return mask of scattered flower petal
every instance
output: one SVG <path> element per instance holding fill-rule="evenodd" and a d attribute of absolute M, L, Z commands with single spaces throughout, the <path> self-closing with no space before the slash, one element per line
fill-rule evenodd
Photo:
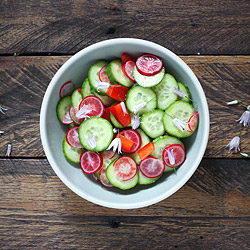
<path fill-rule="evenodd" d="M 145 102 L 143 102 L 139 104 L 140 105 L 135 106 L 133 110 L 134 114 L 139 113 L 137 112 L 148 104 Z"/>
<path fill-rule="evenodd" d="M 240 151 L 239 145 L 240 143 L 240 138 L 239 136 L 235 136 L 227 145 L 226 147 L 229 147 L 229 150 L 233 150 L 231 149 L 235 148 L 235 152 L 236 154 L 238 150 Z"/>
<path fill-rule="evenodd" d="M 239 100 L 234 100 L 226 103 L 228 104 L 226 105 L 232 105 L 240 103 L 237 101 Z"/>
<path fill-rule="evenodd" d="M 84 104 L 80 110 L 76 113 L 76 118 L 80 119 L 85 118 L 89 118 L 89 116 L 87 115 L 90 111 L 88 109 L 88 105 L 86 105 Z"/>
<path fill-rule="evenodd" d="M 99 81 L 96 81 L 97 92 L 98 91 L 100 90 L 98 89 L 105 89 L 109 88 L 110 84 L 111 83 Z"/>
<path fill-rule="evenodd" d="M 7 148 L 6 156 L 9 157 L 11 153 L 12 146 L 13 145 L 9 144 L 8 143 Z"/>
<path fill-rule="evenodd" d="M 87 140 L 87 141 L 90 146 L 90 147 L 94 149 L 96 147 L 96 143 L 95 139 L 93 135 L 91 135 L 85 139 Z"/>
<path fill-rule="evenodd" d="M 170 164 L 173 166 L 174 166 L 175 162 L 175 158 L 173 152 L 173 148 L 171 151 L 167 150 L 168 155 Z"/>
<path fill-rule="evenodd" d="M 134 117 L 134 121 L 132 125 L 132 129 L 134 129 L 134 130 L 138 128 L 140 125 L 140 118 L 139 114 L 136 114 Z"/>
<path fill-rule="evenodd" d="M 113 132 L 116 133 L 118 133 L 119 130 L 117 128 L 113 128 Z"/>
<path fill-rule="evenodd" d="M 3 115 L 4 114 L 6 113 L 3 111 L 7 111 L 9 109 L 3 108 L 1 105 L 0 107 L 0 111 Z"/>
<path fill-rule="evenodd" d="M 137 84 L 139 83 L 134 83 L 132 86 L 132 88 L 139 85 Z"/>
<path fill-rule="evenodd" d="M 113 152 L 115 152 L 117 149 L 118 154 L 121 154 L 121 139 L 119 138 L 115 138 L 111 143 L 107 149 L 105 150 L 111 150 L 109 149 L 113 148 Z"/>
<path fill-rule="evenodd" d="M 121 102 L 121 106 L 124 114 L 128 114 L 126 107 L 124 102 Z"/>
<path fill-rule="evenodd" d="M 247 105 L 247 110 L 241 115 L 240 119 L 236 120 L 236 122 L 242 123 L 244 127 L 245 126 L 250 126 L 250 104 L 248 107 Z"/>
<path fill-rule="evenodd" d="M 243 156 L 246 157 L 250 157 L 248 154 L 244 153 L 239 153 Z"/>
<path fill-rule="evenodd" d="M 174 118 L 173 120 L 173 124 L 180 130 L 183 132 L 184 131 L 186 127 L 186 123 L 181 120 L 177 119 L 179 118 Z"/>
<path fill-rule="evenodd" d="M 63 120 L 63 123 L 68 124 L 72 123 L 73 121 L 70 116 L 69 112 L 67 112 Z"/>
<path fill-rule="evenodd" d="M 186 97 L 186 94 L 182 92 L 179 90 L 178 89 L 176 86 L 174 89 L 171 89 L 172 92 L 183 98 Z"/>

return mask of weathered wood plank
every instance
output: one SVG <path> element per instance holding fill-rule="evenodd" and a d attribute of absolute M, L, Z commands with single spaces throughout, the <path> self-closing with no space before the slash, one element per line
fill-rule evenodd
<path fill-rule="evenodd" d="M 30 216 L 59 216 L 62 218 L 69 215 L 80 216 L 100 216 L 104 215 L 111 216 L 133 216 L 188 217 L 248 217 L 250 212 L 249 208 L 250 202 L 250 187 L 249 160 L 243 159 L 224 160 L 220 159 L 204 159 L 195 173 L 191 178 L 179 191 L 169 198 L 154 205 L 145 208 L 130 210 L 115 210 L 95 205 L 79 197 L 70 190 L 59 180 L 46 160 L 18 159 L 0 159 L 0 216 L 4 217 L 12 215 L 17 217 Z"/>
<path fill-rule="evenodd" d="M 4 156 L 6 151 L 9 134 L 13 142 L 13 147 L 12 156 L 37 157 L 43 157 L 44 153 L 41 144 L 39 130 L 39 115 L 42 99 L 50 80 L 58 69 L 69 57 L 65 56 L 60 57 L 0 57 L 0 104 L 9 109 L 5 116 L 0 113 L 0 129 L 7 132 L 0 137 L 0 156 Z M 205 157 L 228 157 L 233 158 L 241 156 L 228 151 L 225 146 L 229 141 L 241 131 L 241 148 L 243 152 L 249 152 L 249 141 L 248 136 L 249 128 L 245 128 L 235 122 L 240 116 L 245 109 L 239 106 L 229 107 L 225 105 L 226 101 L 245 98 L 245 103 L 248 104 L 250 91 L 249 87 L 250 69 L 250 56 L 182 56 L 182 58 L 191 68 L 200 80 L 208 100 L 210 110 L 211 126 L 209 141 Z"/>
<path fill-rule="evenodd" d="M 179 54 L 195 54 L 199 52 L 203 54 L 249 54 L 250 48 L 249 42 L 250 38 L 249 30 L 250 26 L 250 5 L 248 0 L 223 0 L 219 1 L 205 0 L 195 2 L 191 0 L 169 1 L 160 0 L 146 1 L 115 0 L 111 1 L 106 0 L 100 1 L 95 0 L 91 1 L 81 0 L 73 1 L 33 1 L 28 0 L 20 1 L 15 1 L 15 7 L 10 0 L 0 1 L 1 16 L 0 37 L 0 54 L 15 53 L 19 54 L 28 53 L 55 53 L 72 54 L 93 43 L 107 39 L 121 37 L 131 37 L 145 39 L 161 44 Z"/>

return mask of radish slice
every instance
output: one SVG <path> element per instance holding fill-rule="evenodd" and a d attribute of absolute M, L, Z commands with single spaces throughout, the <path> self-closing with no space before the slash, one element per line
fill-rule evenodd
<path fill-rule="evenodd" d="M 99 173 L 99 179 L 102 185 L 106 187 L 113 187 L 113 186 L 109 181 L 106 176 L 106 174 L 107 166 L 103 167 L 102 167 Z"/>
<path fill-rule="evenodd" d="M 128 61 L 130 60 L 133 61 L 133 59 L 129 54 L 125 53 L 124 52 L 121 56 L 122 65 L 123 64 L 124 64 Z"/>
<path fill-rule="evenodd" d="M 146 76 L 151 76 L 156 74 L 160 72 L 163 66 L 162 60 L 158 57 L 154 55 L 150 54 L 143 54 L 142 56 L 138 57 L 138 59 L 136 61 L 136 66 L 139 73 Z"/>
<path fill-rule="evenodd" d="M 169 167 L 174 168 L 178 167 L 184 163 L 186 156 L 184 148 L 179 144 L 172 144 L 164 149 L 162 154 L 163 162 Z M 174 158 L 174 165 L 171 164 L 170 161 L 169 153 L 172 153 Z"/>
<path fill-rule="evenodd" d="M 63 120 L 63 124 L 69 124 L 73 123 L 73 121 L 70 116 L 69 112 L 67 112 Z"/>
<path fill-rule="evenodd" d="M 111 150 L 106 150 L 101 153 L 101 154 L 103 158 L 105 158 L 112 159 L 116 154 L 116 152 L 114 152 Z"/>
<path fill-rule="evenodd" d="M 87 150 L 83 152 L 80 157 L 80 164 L 82 171 L 88 174 L 92 174 L 98 171 L 101 167 L 103 163 L 103 159 L 101 155 L 95 152 L 89 151 L 87 151 Z"/>
<path fill-rule="evenodd" d="M 83 147 L 80 142 L 79 137 L 78 131 L 79 127 L 77 126 L 75 127 L 74 127 L 68 130 L 67 134 L 66 135 L 66 139 L 68 143 L 71 147 L 83 148 Z"/>
<path fill-rule="evenodd" d="M 188 122 L 188 124 L 189 130 L 187 130 L 188 132 L 193 133 L 197 125 L 199 118 L 199 114 L 197 110 L 190 118 Z"/>
<path fill-rule="evenodd" d="M 133 141 L 134 143 L 130 151 L 129 151 L 122 149 L 122 152 L 128 154 L 132 154 L 134 153 L 140 148 L 141 144 L 142 143 L 140 134 L 136 131 L 132 129 L 127 129 L 129 130 L 124 130 L 120 132 L 120 136 L 121 135 Z"/>
<path fill-rule="evenodd" d="M 162 161 L 157 158 L 150 156 L 141 161 L 139 167 L 142 174 L 148 178 L 154 178 L 158 177 L 164 173 L 165 167 Z"/>
<path fill-rule="evenodd" d="M 69 82 L 64 83 L 61 87 L 59 91 L 59 95 L 61 99 L 66 96 L 68 96 L 72 94 L 75 88 L 72 82 L 71 81 L 67 81 Z"/>
<path fill-rule="evenodd" d="M 82 124 L 80 123 L 85 119 L 78 119 L 76 116 L 77 112 L 79 111 L 77 107 L 75 108 L 72 106 L 70 106 L 69 113 L 70 116 L 73 121 L 74 122 L 78 125 Z"/>
<path fill-rule="evenodd" d="M 89 113 L 88 111 L 87 115 L 91 117 L 93 116 L 96 116 L 101 117 L 104 113 L 105 108 L 103 103 L 100 98 L 99 98 L 95 96 L 86 96 L 81 102 L 79 106 L 79 111 L 83 106 L 84 105 L 88 106 Z"/>
<path fill-rule="evenodd" d="M 118 179 L 122 181 L 126 181 L 131 179 L 136 175 L 137 171 L 138 170 L 137 165 L 134 159 L 128 156 L 122 156 L 115 161 L 113 167 L 114 167 L 114 171 Z"/>
<path fill-rule="evenodd" d="M 123 64 L 122 68 L 123 66 L 123 71 L 128 78 L 132 81 L 136 81 L 135 80 L 133 76 L 133 70 L 135 66 L 135 63 L 132 61 L 130 60 L 128 61 L 124 64 Z"/>
<path fill-rule="evenodd" d="M 110 83 L 111 85 L 111 83 L 107 75 L 106 70 L 107 65 L 104 65 L 99 72 L 99 77 L 100 81 Z"/>

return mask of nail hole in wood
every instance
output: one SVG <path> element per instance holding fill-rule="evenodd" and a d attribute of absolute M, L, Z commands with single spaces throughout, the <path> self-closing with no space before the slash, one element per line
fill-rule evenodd
<path fill-rule="evenodd" d="M 109 223 L 111 226 L 111 227 L 116 228 L 118 228 L 120 224 L 120 221 L 117 219 L 111 219 Z"/>
<path fill-rule="evenodd" d="M 116 29 L 112 27 L 108 29 L 106 33 L 107 34 L 114 34 L 116 30 Z"/>

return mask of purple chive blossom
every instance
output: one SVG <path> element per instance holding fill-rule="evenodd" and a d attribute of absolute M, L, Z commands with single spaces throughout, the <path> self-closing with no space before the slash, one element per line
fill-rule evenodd
<path fill-rule="evenodd" d="M 109 149 L 113 148 L 113 152 L 115 152 L 117 149 L 118 154 L 121 154 L 121 139 L 119 138 L 115 138 L 111 143 L 107 149 L 107 150 L 111 150 Z"/>
<path fill-rule="evenodd" d="M 113 128 L 113 132 L 116 133 L 118 133 L 119 130 L 117 128 Z"/>
<path fill-rule="evenodd" d="M 177 119 L 179 118 L 174 118 L 173 120 L 173 124 L 180 130 L 183 132 L 184 131 L 186 127 L 186 123 L 181 120 Z"/>
<path fill-rule="evenodd" d="M 136 114 L 134 117 L 134 121 L 132 125 L 132 129 L 134 129 L 134 130 L 138 128 L 140 124 L 140 118 L 139 114 Z"/>
<path fill-rule="evenodd" d="M 80 110 L 76 113 L 76 118 L 80 119 L 85 118 L 89 118 L 89 116 L 87 115 L 90 111 L 88 109 L 88 105 L 86 105 L 84 104 Z"/>
<path fill-rule="evenodd" d="M 121 102 L 121 107 L 123 111 L 124 114 L 128 114 L 126 107 L 124 102 Z"/>
<path fill-rule="evenodd" d="M 139 113 L 137 112 L 148 104 L 145 102 L 143 102 L 141 103 L 136 106 L 135 106 L 133 110 L 134 114 Z"/>
<path fill-rule="evenodd" d="M 237 101 L 239 100 L 235 100 L 225 103 L 228 105 L 232 105 L 240 103 Z"/>
<path fill-rule="evenodd" d="M 105 89 L 109 88 L 110 84 L 108 82 L 96 81 L 96 87 L 98 92 L 99 90 L 100 89 Z"/>
<path fill-rule="evenodd" d="M 173 166 L 174 166 L 175 162 L 175 158 L 173 153 L 173 149 L 171 150 L 167 150 L 168 155 L 170 164 Z"/>
<path fill-rule="evenodd" d="M 95 139 L 93 135 L 88 135 L 90 136 L 86 138 L 87 141 L 90 147 L 94 149 L 96 147 L 96 143 Z"/>
<path fill-rule="evenodd" d="M 6 113 L 3 111 L 7 111 L 9 109 L 3 108 L 1 105 L 0 107 L 0 111 L 3 115 L 4 114 Z"/>
<path fill-rule="evenodd" d="M 7 149 L 6 156 L 9 157 L 11 153 L 11 151 L 12 145 L 10 144 L 7 145 Z"/>
<path fill-rule="evenodd" d="M 137 84 L 139 83 L 134 83 L 132 86 L 132 88 L 139 85 Z"/>
<path fill-rule="evenodd" d="M 226 147 L 229 147 L 229 150 L 233 150 L 231 149 L 235 148 L 235 153 L 237 153 L 237 151 L 240 151 L 239 145 L 240 143 L 240 138 L 239 136 L 235 136 L 227 145 Z"/>
<path fill-rule="evenodd" d="M 236 122 L 242 123 L 244 127 L 245 126 L 250 126 L 250 104 L 248 107 L 247 105 L 247 110 L 241 115 L 240 119 L 236 120 Z"/>
<path fill-rule="evenodd" d="M 69 124 L 73 122 L 73 121 L 70 116 L 69 112 L 67 112 L 63 120 L 64 125 L 65 124 Z"/>
<path fill-rule="evenodd" d="M 180 97 L 184 98 L 185 96 L 186 98 L 186 94 L 182 92 L 179 90 L 178 89 L 176 86 L 173 90 L 172 88 L 171 91 Z"/>

